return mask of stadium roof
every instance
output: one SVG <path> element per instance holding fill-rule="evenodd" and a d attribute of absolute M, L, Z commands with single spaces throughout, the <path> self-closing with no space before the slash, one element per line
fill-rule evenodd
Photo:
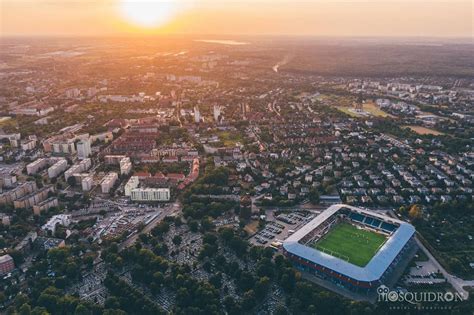
<path fill-rule="evenodd" d="M 390 217 L 347 205 L 341 204 L 337 204 L 330 207 L 285 240 L 283 244 L 284 249 L 293 254 L 301 257 L 342 274 L 358 281 L 371 282 L 380 279 L 383 274 L 387 269 L 415 232 L 414 227 L 410 224 Z M 299 243 L 300 239 L 313 230 L 342 208 L 346 208 L 356 212 L 380 219 L 383 221 L 397 224 L 399 226 L 396 230 L 387 240 L 365 267 L 360 267 L 341 259 Z"/>

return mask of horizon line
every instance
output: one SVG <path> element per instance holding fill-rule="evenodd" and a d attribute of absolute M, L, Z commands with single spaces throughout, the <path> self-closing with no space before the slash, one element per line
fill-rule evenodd
<path fill-rule="evenodd" d="M 96 35 L 84 34 L 0 34 L 0 38 L 108 38 L 159 37 L 175 37 L 179 36 L 184 37 L 196 37 L 200 36 L 205 37 L 277 37 L 318 38 L 350 39 L 447 39 L 472 40 L 474 45 L 474 33 L 469 36 L 419 35 L 338 35 L 294 34 L 284 34 L 266 33 L 258 34 L 232 33 L 228 34 L 196 33 L 180 33 L 158 34 L 136 34 L 130 33 L 124 34 L 113 33 L 109 34 L 100 34 Z"/>

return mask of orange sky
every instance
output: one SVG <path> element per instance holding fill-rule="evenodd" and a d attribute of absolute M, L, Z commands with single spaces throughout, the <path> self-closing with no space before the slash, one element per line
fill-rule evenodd
<path fill-rule="evenodd" d="M 167 14 L 167 23 L 156 27 L 142 27 L 128 19 L 120 11 L 120 1 L 131 1 L 131 6 L 142 1 L 151 1 L 166 2 L 161 0 L 0 0 L 0 31 L 3 36 L 20 35 L 110 35 L 163 33 L 168 34 L 251 34 L 337 36 L 410 36 L 473 37 L 473 1 L 441 0 L 436 1 L 416 0 L 350 0 L 343 1 L 331 0 L 255 0 L 183 0 L 167 1 L 170 6 L 177 6 L 174 14 Z M 158 11 L 162 5 L 155 3 Z"/>

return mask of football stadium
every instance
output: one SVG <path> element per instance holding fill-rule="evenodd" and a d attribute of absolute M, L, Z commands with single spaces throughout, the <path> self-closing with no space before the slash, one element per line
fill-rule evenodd
<path fill-rule="evenodd" d="M 299 269 L 331 283 L 357 293 L 371 293 L 391 276 L 392 272 L 402 260 L 406 260 L 415 243 L 414 238 L 415 230 L 413 226 L 407 223 L 381 214 L 347 205 L 338 204 L 330 207 L 303 227 L 287 238 L 283 244 L 284 253 Z"/>

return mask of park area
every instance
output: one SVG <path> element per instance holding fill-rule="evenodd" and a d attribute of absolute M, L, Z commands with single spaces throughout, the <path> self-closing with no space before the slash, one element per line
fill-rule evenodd
<path fill-rule="evenodd" d="M 243 141 L 242 135 L 239 132 L 235 131 L 222 131 L 218 133 L 218 136 L 220 140 L 225 147 L 233 147 L 238 143 L 242 143 Z"/>
<path fill-rule="evenodd" d="M 365 102 L 362 106 L 362 111 L 359 112 L 355 110 L 354 106 L 349 107 L 345 106 L 337 106 L 337 109 L 353 117 L 364 117 L 368 115 L 378 117 L 393 117 L 393 116 L 385 112 L 379 108 L 379 106 L 372 101 L 367 101 L 369 102 Z"/>
<path fill-rule="evenodd" d="M 324 237 L 312 245 L 312 247 L 320 251 L 341 259 L 345 260 L 352 264 L 362 267 L 366 266 L 379 249 L 385 242 L 387 237 L 381 234 L 371 231 L 359 228 L 346 222 L 342 222 L 333 227 Z"/>
<path fill-rule="evenodd" d="M 423 135 L 443 135 L 443 133 L 432 129 L 420 126 L 410 125 L 406 126 L 403 127 L 408 128 L 410 129 L 418 134 Z"/>

